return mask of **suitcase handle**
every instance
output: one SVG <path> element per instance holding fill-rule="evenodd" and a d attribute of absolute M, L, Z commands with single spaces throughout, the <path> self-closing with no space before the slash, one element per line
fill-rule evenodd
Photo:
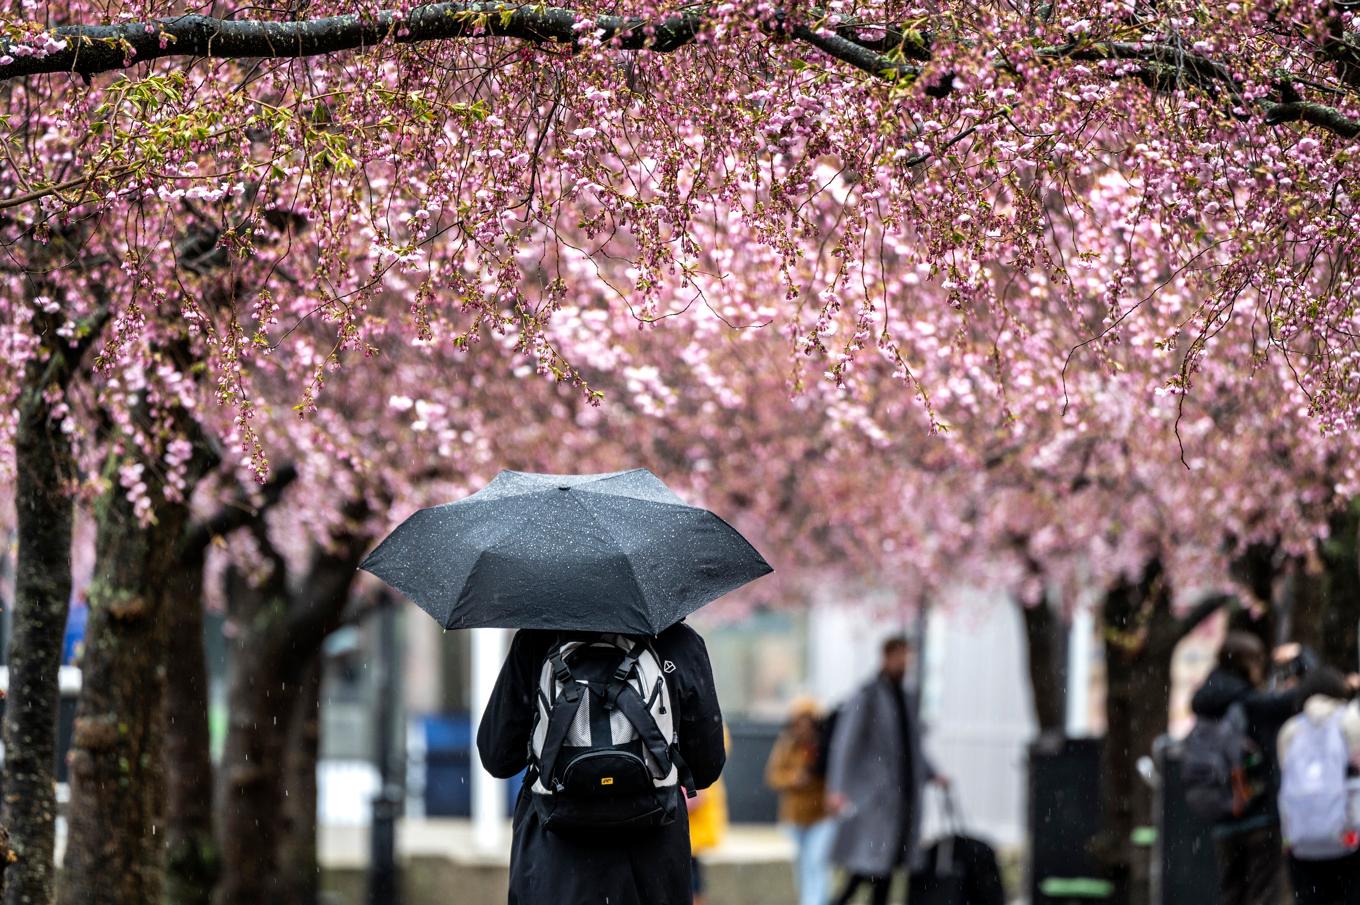
<path fill-rule="evenodd" d="M 940 812 L 942 816 L 944 833 L 936 850 L 936 870 L 939 875 L 953 874 L 954 869 L 953 847 L 955 837 L 963 833 L 963 820 L 951 788 L 947 786 L 936 786 Z"/>
<path fill-rule="evenodd" d="M 960 834 L 964 832 L 965 822 L 951 787 L 945 786 L 935 786 L 939 802 L 939 811 L 943 819 L 944 829 L 951 834 Z"/>

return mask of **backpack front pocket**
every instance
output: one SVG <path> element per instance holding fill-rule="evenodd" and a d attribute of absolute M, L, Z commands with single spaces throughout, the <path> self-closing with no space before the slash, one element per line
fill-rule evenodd
<path fill-rule="evenodd" d="M 561 773 L 562 790 L 574 797 L 621 797 L 651 790 L 654 785 L 642 755 L 623 748 L 590 749 L 569 760 Z"/>

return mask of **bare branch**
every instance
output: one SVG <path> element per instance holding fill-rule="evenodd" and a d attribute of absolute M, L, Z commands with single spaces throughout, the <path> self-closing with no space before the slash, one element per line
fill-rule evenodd
<path fill-rule="evenodd" d="M 1186 637 L 1223 607 L 1233 604 L 1236 599 L 1232 595 L 1220 594 L 1212 594 L 1202 600 L 1183 616 L 1176 621 L 1175 638 L 1178 639 Z"/>
<path fill-rule="evenodd" d="M 264 501 L 258 506 L 252 502 L 244 491 L 206 520 L 196 522 L 189 526 L 181 543 L 181 551 L 190 552 L 207 546 L 214 537 L 225 535 L 252 522 L 260 516 L 262 512 L 277 503 L 286 489 L 294 482 L 298 474 L 294 465 L 288 464 L 276 470 L 269 482 L 263 488 Z"/>

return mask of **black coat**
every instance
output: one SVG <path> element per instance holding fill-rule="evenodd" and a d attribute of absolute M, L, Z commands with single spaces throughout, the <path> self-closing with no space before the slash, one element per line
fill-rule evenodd
<path fill-rule="evenodd" d="M 513 821 L 509 903 L 515 905 L 688 905 L 692 902 L 689 834 L 686 807 L 679 805 L 679 818 L 669 826 L 619 835 L 602 832 L 597 840 L 584 841 L 545 831 L 531 802 L 527 784 L 517 800 Z M 667 674 L 671 698 L 679 717 L 677 728 L 679 749 L 700 789 L 717 781 L 725 762 L 723 724 L 706 647 L 696 631 L 682 623 L 665 630 L 652 643 L 664 666 L 675 665 Z M 495 777 L 513 777 L 526 767 L 535 708 L 535 693 L 543 660 L 558 636 L 551 632 L 521 631 L 516 634 L 478 730 L 477 744 L 483 766 Z"/>
<path fill-rule="evenodd" d="M 1213 719 L 1222 718 L 1234 703 L 1241 703 L 1247 719 L 1248 733 L 1260 752 L 1262 760 L 1260 779 L 1266 791 L 1252 803 L 1242 817 L 1229 823 L 1257 824 L 1277 821 L 1277 796 L 1280 781 L 1276 739 L 1284 723 L 1301 711 L 1305 693 L 1299 688 L 1274 691 L 1255 688 L 1237 672 L 1219 667 L 1214 669 L 1192 699 L 1191 708 L 1195 715 Z"/>

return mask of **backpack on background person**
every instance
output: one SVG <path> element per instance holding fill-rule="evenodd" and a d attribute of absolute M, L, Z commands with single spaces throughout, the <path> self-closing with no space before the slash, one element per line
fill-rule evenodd
<path fill-rule="evenodd" d="M 546 830 L 562 833 L 664 826 L 676 820 L 679 787 L 694 795 L 693 781 L 678 751 L 674 708 L 663 664 L 646 640 L 626 635 L 604 634 L 593 639 L 562 641 L 549 650 L 541 668 L 530 745 L 531 797 Z"/>
<path fill-rule="evenodd" d="M 818 722 L 818 748 L 816 757 L 812 767 L 812 774 L 822 780 L 827 776 L 831 746 L 837 724 L 843 705 L 839 705 L 826 713 Z"/>
<path fill-rule="evenodd" d="M 1200 716 L 1182 744 L 1181 774 L 1187 805 L 1193 814 L 1206 821 L 1219 822 L 1241 817 L 1263 792 L 1261 784 L 1250 776 L 1251 768 L 1261 760 L 1261 752 L 1249 734 L 1245 706 L 1234 702 L 1218 720 Z"/>
<path fill-rule="evenodd" d="M 1360 833 L 1350 809 L 1349 752 L 1342 726 L 1343 713 L 1339 711 L 1321 721 L 1301 719 L 1281 764 L 1282 778 L 1279 804 L 1284 840 L 1294 857 L 1303 860 L 1329 860 L 1344 857 L 1360 850 Z"/>

